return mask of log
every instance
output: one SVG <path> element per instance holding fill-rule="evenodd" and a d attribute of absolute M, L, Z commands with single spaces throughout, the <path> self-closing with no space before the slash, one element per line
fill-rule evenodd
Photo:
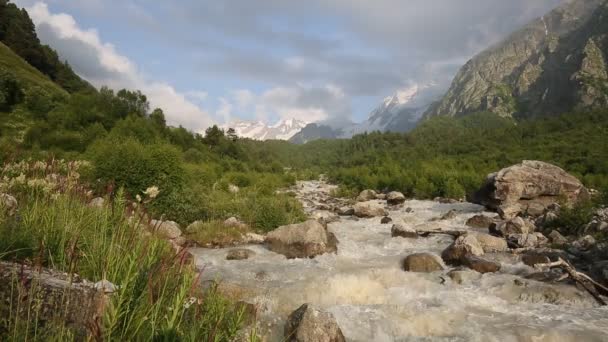
<path fill-rule="evenodd" d="M 576 269 L 569 263 L 561 258 L 559 257 L 557 261 L 543 264 L 539 264 L 535 265 L 535 268 L 559 268 L 565 271 L 568 275 L 571 278 L 585 288 L 586 291 L 593 296 L 596 301 L 601 305 L 604 306 L 608 305 L 603 299 L 600 294 L 601 291 L 604 295 L 608 294 L 608 288 L 605 287 L 597 282 L 587 275 L 581 272 L 576 271 Z"/>

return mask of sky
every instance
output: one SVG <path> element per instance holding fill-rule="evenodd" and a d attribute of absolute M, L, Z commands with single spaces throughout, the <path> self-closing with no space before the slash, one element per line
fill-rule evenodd
<path fill-rule="evenodd" d="M 76 72 L 96 86 L 106 85 L 116 89 L 139 89 L 147 95 L 153 107 L 160 107 L 165 111 L 169 123 L 200 131 L 213 124 L 222 124 L 236 120 L 260 120 L 272 123 L 282 118 L 296 118 L 308 122 L 328 120 L 360 122 L 388 96 L 411 86 L 432 84 L 445 89 L 460 66 L 477 53 L 500 40 L 529 21 L 546 13 L 565 0 L 209 0 L 12 0 L 18 5 L 26 8 L 36 25 L 41 42 L 53 46 L 62 58 L 68 60 Z"/>

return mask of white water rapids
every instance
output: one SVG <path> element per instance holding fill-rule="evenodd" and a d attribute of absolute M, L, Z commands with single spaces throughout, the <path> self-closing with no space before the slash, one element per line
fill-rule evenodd
<path fill-rule="evenodd" d="M 281 341 L 284 321 L 290 313 L 305 302 L 333 313 L 347 340 L 352 341 L 504 341 L 608 341 L 608 309 L 597 307 L 592 298 L 568 285 L 550 285 L 522 279 L 521 275 L 532 273 L 532 269 L 522 264 L 517 257 L 506 254 L 493 256 L 493 260 L 500 260 L 503 269 L 497 274 L 488 274 L 461 285 L 454 283 L 446 274 L 449 270 L 427 274 L 406 272 L 401 269 L 401 262 L 405 256 L 418 252 L 430 252 L 439 254 L 454 240 L 449 236 L 438 235 L 417 239 L 391 238 L 391 224 L 380 224 L 380 218 L 362 219 L 358 220 L 342 217 L 340 221 L 329 224 L 328 229 L 335 234 L 339 242 L 337 254 L 327 254 L 311 259 L 288 259 L 259 245 L 244 246 L 257 254 L 248 260 L 236 261 L 225 260 L 229 249 L 210 249 L 198 248 L 192 250 L 205 279 L 219 281 L 245 301 L 256 304 L 260 310 L 258 319 L 270 341 Z M 482 207 L 467 203 L 445 204 L 429 201 L 406 201 L 402 208 L 389 212 L 393 222 L 402 221 L 417 229 L 466 229 L 465 220 L 483 211 Z M 303 182 L 298 185 L 298 194 L 305 198 L 321 194 L 326 196 L 332 186 L 318 182 Z M 446 213 L 453 208 L 459 213 L 453 220 L 429 221 Z"/>

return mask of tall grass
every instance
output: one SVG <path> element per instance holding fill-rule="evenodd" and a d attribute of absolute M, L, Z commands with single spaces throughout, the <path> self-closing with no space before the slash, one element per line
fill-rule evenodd
<path fill-rule="evenodd" d="M 87 333 L 90 338 L 98 340 L 141 341 L 171 341 L 180 340 L 203 341 L 227 341 L 233 338 L 241 327 L 245 319 L 243 310 L 221 296 L 213 288 L 204 290 L 199 283 L 199 274 L 185 252 L 176 254 L 171 245 L 147 232 L 138 214 L 129 219 L 125 215 L 126 204 L 122 192 L 118 191 L 112 204 L 101 208 L 90 208 L 82 201 L 82 193 L 56 191 L 42 192 L 33 188 L 24 188 L 17 193 L 20 203 L 19 212 L 16 216 L 0 215 L 0 259 L 28 263 L 53 269 L 94 281 L 106 280 L 116 285 L 116 291 L 110 295 L 101 319 L 91 321 Z M 24 310 L 32 314 L 24 317 L 17 308 L 8 308 L 7 319 L 0 320 L 0 340 L 71 340 L 76 336 L 62 320 L 36 321 L 36 304 Z M 36 289 L 32 287 L 29 296 L 34 298 Z"/>

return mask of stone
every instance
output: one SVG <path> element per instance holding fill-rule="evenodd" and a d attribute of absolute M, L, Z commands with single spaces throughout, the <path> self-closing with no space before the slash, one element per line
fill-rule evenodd
<path fill-rule="evenodd" d="M 163 238 L 170 239 L 175 239 L 181 236 L 182 234 L 179 224 L 173 221 L 164 221 L 152 220 L 150 224 L 154 232 L 158 235 Z"/>
<path fill-rule="evenodd" d="M 0 209 L 1 209 L 7 212 L 9 216 L 11 216 L 15 214 L 18 208 L 18 203 L 16 199 L 16 198 L 11 195 L 3 193 L 0 193 Z"/>
<path fill-rule="evenodd" d="M 440 220 L 447 220 L 455 218 L 457 215 L 457 211 L 455 210 L 451 210 L 441 216 Z"/>
<path fill-rule="evenodd" d="M 550 258 L 547 256 L 542 254 L 536 253 L 527 253 L 529 254 L 524 254 L 522 257 L 522 262 L 528 266 L 533 267 L 538 264 L 545 264 L 551 262 Z"/>
<path fill-rule="evenodd" d="M 109 281 L 105 279 L 102 280 L 97 282 L 92 286 L 96 289 L 101 292 L 106 294 L 110 294 L 116 292 L 118 289 L 118 287 Z"/>
<path fill-rule="evenodd" d="M 227 253 L 226 260 L 245 260 L 250 258 L 256 254 L 255 252 L 249 249 L 241 248 L 235 248 L 237 249 L 232 249 Z"/>
<path fill-rule="evenodd" d="M 441 256 L 445 263 L 451 265 L 458 266 L 462 264 L 465 256 L 470 254 L 474 256 L 480 256 L 484 255 L 484 251 L 478 240 L 472 235 L 468 234 L 460 236 L 449 246 L 443 251 Z"/>
<path fill-rule="evenodd" d="M 561 234 L 556 230 L 552 230 L 548 237 L 549 237 L 550 242 L 557 245 L 564 245 L 568 243 L 568 240 Z"/>
<path fill-rule="evenodd" d="M 303 223 L 282 226 L 268 233 L 266 237 L 266 241 L 269 245 L 269 249 L 274 252 L 285 255 L 288 259 L 297 258 L 312 258 L 318 255 L 329 253 L 335 253 L 337 250 L 337 242 L 332 234 L 327 232 L 326 228 L 322 224 L 315 220 L 309 220 Z"/>
<path fill-rule="evenodd" d="M 393 221 L 390 217 L 386 216 L 381 219 L 381 224 L 388 224 L 392 222 Z"/>
<path fill-rule="evenodd" d="M 406 198 L 403 193 L 394 191 L 389 193 L 388 192 L 386 199 L 388 204 L 392 205 L 396 205 L 401 204 L 405 202 Z"/>
<path fill-rule="evenodd" d="M 535 225 L 530 220 L 519 217 L 514 218 L 509 220 L 496 223 L 490 226 L 490 233 L 502 236 L 507 236 L 511 234 L 526 234 L 533 233 L 535 229 Z"/>
<path fill-rule="evenodd" d="M 313 212 L 310 216 L 311 218 L 319 221 L 322 223 L 330 223 L 339 221 L 340 218 L 339 218 L 338 214 L 334 213 L 330 211 L 320 210 L 318 210 Z"/>
<path fill-rule="evenodd" d="M 414 229 L 407 226 L 403 224 L 394 224 L 391 229 L 391 236 L 394 237 L 412 238 L 414 239 L 418 238 L 418 234 L 417 233 Z"/>
<path fill-rule="evenodd" d="M 582 237 L 575 241 L 572 245 L 578 249 L 585 251 L 590 249 L 596 245 L 596 241 L 594 237 L 590 235 L 585 235 L 587 236 Z"/>
<path fill-rule="evenodd" d="M 534 248 L 539 246 L 539 242 L 536 234 L 508 234 L 507 239 L 510 243 L 518 248 Z"/>
<path fill-rule="evenodd" d="M 535 217 L 539 217 L 544 215 L 547 209 L 545 205 L 541 203 L 537 202 L 532 202 L 527 205 L 527 207 L 524 213 L 528 216 Z"/>
<path fill-rule="evenodd" d="M 477 233 L 473 234 L 485 253 L 502 252 L 509 250 L 507 242 L 504 238 L 493 236 L 489 234 L 483 233 Z"/>
<path fill-rule="evenodd" d="M 380 193 L 376 195 L 376 199 L 381 200 L 385 200 L 387 199 L 387 195 L 382 193 Z"/>
<path fill-rule="evenodd" d="M 468 284 L 473 282 L 473 281 L 481 279 L 482 274 L 474 270 L 466 269 L 455 269 L 450 271 L 447 275 L 451 278 L 452 282 L 459 284 Z"/>
<path fill-rule="evenodd" d="M 335 318 L 331 313 L 318 310 L 309 304 L 305 304 L 290 314 L 285 325 L 284 332 L 284 341 L 289 342 L 345 342 L 346 340 Z"/>
<path fill-rule="evenodd" d="M 388 215 L 388 213 L 384 207 L 384 206 L 379 203 L 371 201 L 366 202 L 360 202 L 354 205 L 354 211 L 356 216 L 363 218 L 375 217 L 384 216 Z"/>
<path fill-rule="evenodd" d="M 244 223 L 235 217 L 230 217 L 223 222 L 223 224 L 225 227 L 236 228 L 243 230 L 244 230 L 248 229 L 248 225 L 245 223 Z"/>
<path fill-rule="evenodd" d="M 376 191 L 372 190 L 363 190 L 359 195 L 357 198 L 357 201 L 360 202 L 366 202 L 371 200 L 375 200 L 377 198 L 377 194 Z"/>
<path fill-rule="evenodd" d="M 94 208 L 103 208 L 105 205 L 105 199 L 101 197 L 97 197 L 93 199 L 88 203 L 88 205 L 89 207 Z"/>
<path fill-rule="evenodd" d="M 262 244 L 265 242 L 266 238 L 265 236 L 260 234 L 248 232 L 242 236 L 242 243 L 247 244 Z"/>
<path fill-rule="evenodd" d="M 172 240 L 173 244 L 179 247 L 186 247 L 188 243 L 187 239 L 183 236 L 181 236 Z"/>
<path fill-rule="evenodd" d="M 436 255 L 429 253 L 416 253 L 408 256 L 404 259 L 402 264 L 404 270 L 410 272 L 414 272 L 429 273 L 437 271 L 442 271 L 444 268 L 442 264 L 441 259 Z"/>
<path fill-rule="evenodd" d="M 405 212 L 408 213 L 412 213 L 413 211 L 414 210 L 410 207 L 409 207 L 405 209 Z"/>
<path fill-rule="evenodd" d="M 233 184 L 229 184 L 228 189 L 230 193 L 235 194 L 239 193 L 240 192 L 240 188 L 237 186 Z"/>
<path fill-rule="evenodd" d="M 490 217 L 483 215 L 476 215 L 466 220 L 466 225 L 473 228 L 488 229 L 493 222 L 494 224 L 494 219 Z"/>
<path fill-rule="evenodd" d="M 341 216 L 351 216 L 355 214 L 355 212 L 354 208 L 350 207 L 341 207 L 337 210 L 337 214 Z"/>
<path fill-rule="evenodd" d="M 568 205 L 572 205 L 578 202 L 589 198 L 589 192 L 579 180 L 562 169 L 554 165 L 539 161 L 530 161 L 526 160 L 519 164 L 503 169 L 496 173 L 488 175 L 485 183 L 479 191 L 472 198 L 472 202 L 484 205 L 493 210 L 501 209 L 501 216 L 505 219 L 510 219 L 532 207 L 535 214 L 541 213 L 540 207 L 546 208 L 563 200 Z"/>
<path fill-rule="evenodd" d="M 499 271 L 501 267 L 498 263 L 480 258 L 474 255 L 468 254 L 463 259 L 463 265 L 482 274 L 487 273 L 494 273 Z"/>

